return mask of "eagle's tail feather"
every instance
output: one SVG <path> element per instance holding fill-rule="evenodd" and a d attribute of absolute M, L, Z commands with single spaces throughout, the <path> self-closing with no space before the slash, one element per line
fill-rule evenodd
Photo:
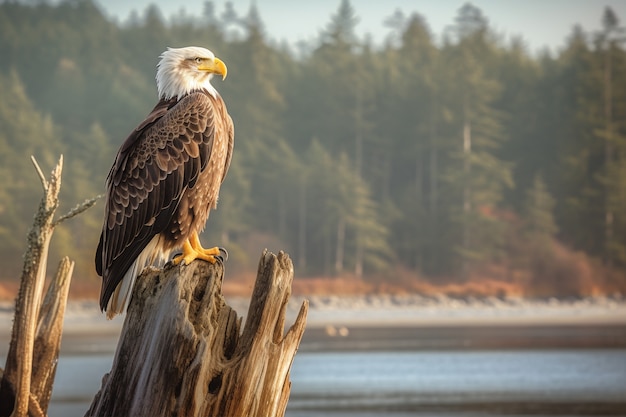
<path fill-rule="evenodd" d="M 162 240 L 160 235 L 156 235 L 146 246 L 132 264 L 125 274 L 122 280 L 118 285 L 109 300 L 106 310 L 107 319 L 111 319 L 116 315 L 125 312 L 130 301 L 136 278 L 141 274 L 145 267 L 150 266 L 162 267 L 167 261 L 170 254 L 170 250 L 163 250 Z"/>

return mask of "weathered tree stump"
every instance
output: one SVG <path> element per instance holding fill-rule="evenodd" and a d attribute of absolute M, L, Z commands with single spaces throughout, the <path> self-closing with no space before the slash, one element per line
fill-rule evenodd
<path fill-rule="evenodd" d="M 304 301 L 293 327 L 284 335 L 285 314 L 293 277 L 293 267 L 290 258 L 281 251 L 277 256 L 264 250 L 260 260 L 257 278 L 243 332 L 241 328 L 242 319 L 227 305 L 221 292 L 224 269 L 221 263 L 212 264 L 197 260 L 186 266 L 170 266 L 162 270 L 147 270 L 137 279 L 111 370 L 103 379 L 103 383 L 86 416 L 201 416 L 264 417 L 284 415 L 290 392 L 290 368 L 305 328 L 308 302 Z"/>
<path fill-rule="evenodd" d="M 31 229 L 28 235 L 28 247 L 24 256 L 24 263 L 18 296 L 16 302 L 15 313 L 9 349 L 4 370 L 0 369 L 0 417 L 45 416 L 51 396 L 60 347 L 64 315 L 74 263 L 66 257 L 61 260 L 55 277 L 50 284 L 45 297 L 42 302 L 43 289 L 45 281 L 50 240 L 57 225 L 91 207 L 99 197 L 86 201 L 55 221 L 54 215 L 59 203 L 59 197 L 63 160 L 62 155 L 50 176 L 50 180 L 46 179 L 35 159 L 31 157 L 41 181 L 43 190 L 43 195 Z"/>

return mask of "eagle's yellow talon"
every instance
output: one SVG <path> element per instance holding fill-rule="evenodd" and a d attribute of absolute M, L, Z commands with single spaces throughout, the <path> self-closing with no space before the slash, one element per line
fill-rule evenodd
<path fill-rule="evenodd" d="M 173 258 L 171 262 L 175 265 L 179 265 L 182 262 L 187 265 L 191 263 L 196 257 L 196 252 L 188 240 L 184 242 L 182 250 L 183 250 L 183 253 Z"/>
<path fill-rule="evenodd" d="M 172 259 L 172 264 L 178 265 L 182 262 L 187 265 L 194 261 L 196 259 L 204 260 L 212 264 L 216 263 L 216 256 L 221 254 L 219 246 L 207 249 L 202 247 L 197 234 L 193 233 L 189 239 L 183 244 L 183 253 L 177 256 Z"/>
<path fill-rule="evenodd" d="M 216 255 L 220 255 L 220 248 L 216 246 L 216 247 L 206 249 L 202 247 L 199 237 L 197 233 L 193 233 L 189 240 L 191 247 L 196 251 L 207 256 L 213 257 Z M 212 263 L 216 261 L 214 259 Z"/>

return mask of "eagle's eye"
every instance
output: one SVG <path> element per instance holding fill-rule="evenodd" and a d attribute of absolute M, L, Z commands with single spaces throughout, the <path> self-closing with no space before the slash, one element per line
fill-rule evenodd
<path fill-rule="evenodd" d="M 199 57 L 196 57 L 195 60 L 196 63 L 198 64 L 202 63 L 203 59 Z"/>

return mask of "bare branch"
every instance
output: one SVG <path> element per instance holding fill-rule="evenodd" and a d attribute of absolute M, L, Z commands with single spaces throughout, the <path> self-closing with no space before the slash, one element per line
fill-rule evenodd
<path fill-rule="evenodd" d="M 37 172 L 42 184 L 44 191 L 47 191 L 48 187 L 48 183 L 39 165 L 34 156 L 31 155 L 31 160 Z"/>
<path fill-rule="evenodd" d="M 15 399 L 12 417 L 26 417 L 29 410 L 33 353 L 36 328 L 45 280 L 47 260 L 50 242 L 54 228 L 52 222 L 55 210 L 58 206 L 58 195 L 60 190 L 63 159 L 61 155 L 58 163 L 50 175 L 50 182 L 41 176 L 41 171 L 35 159 L 31 158 L 42 180 L 44 191 L 33 225 L 28 235 L 28 248 L 24 256 L 24 263 L 16 307 L 10 346 L 3 378 L 14 388 Z"/>
<path fill-rule="evenodd" d="M 85 211 L 90 208 L 100 199 L 105 195 L 103 194 L 98 195 L 98 196 L 88 199 L 81 203 L 77 205 L 68 212 L 60 217 L 56 221 L 52 222 L 54 227 L 66 220 L 75 216 Z"/>

